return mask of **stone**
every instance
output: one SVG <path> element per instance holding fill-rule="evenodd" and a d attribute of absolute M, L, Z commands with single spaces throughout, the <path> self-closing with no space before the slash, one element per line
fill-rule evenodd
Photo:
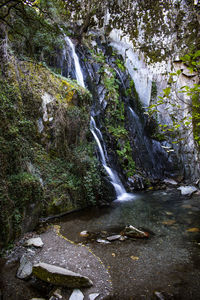
<path fill-rule="evenodd" d="M 121 241 L 125 241 L 127 238 L 127 236 L 122 236 L 118 239 Z"/>
<path fill-rule="evenodd" d="M 81 237 L 88 237 L 89 236 L 89 232 L 85 230 L 86 231 L 81 231 L 80 234 Z"/>
<path fill-rule="evenodd" d="M 156 299 L 161 300 L 171 300 L 169 299 L 173 300 L 174 298 L 175 297 L 171 294 L 166 292 L 163 292 L 155 291 L 154 294 L 156 298 Z"/>
<path fill-rule="evenodd" d="M 167 179 L 164 179 L 164 183 L 168 184 L 177 185 L 178 183 L 174 180 L 169 178 L 165 178 Z"/>
<path fill-rule="evenodd" d="M 32 238 L 28 240 L 25 242 L 25 246 L 33 246 L 39 248 L 43 247 L 44 243 L 43 243 L 41 238 L 39 237 L 35 238 Z"/>
<path fill-rule="evenodd" d="M 80 290 L 76 289 L 72 292 L 72 293 L 69 299 L 70 300 L 83 300 L 84 299 L 84 295 L 83 294 Z"/>
<path fill-rule="evenodd" d="M 89 287 L 93 285 L 92 281 L 87 277 L 81 275 L 64 268 L 57 266 L 41 262 L 38 262 L 40 263 L 34 265 L 33 268 L 33 275 L 34 275 L 38 278 L 46 282 L 50 283 L 54 285 L 64 286 L 65 287 L 72 288 Z"/>
<path fill-rule="evenodd" d="M 33 298 L 30 300 L 47 300 L 44 298 Z"/>
<path fill-rule="evenodd" d="M 89 295 L 89 300 L 94 300 L 101 294 L 97 293 L 93 293 Z"/>
<path fill-rule="evenodd" d="M 165 298 L 161 292 L 155 291 L 154 294 L 155 295 L 157 299 L 161 300 L 165 300 Z"/>
<path fill-rule="evenodd" d="M 108 241 L 112 241 L 119 240 L 121 236 L 122 235 L 115 235 L 107 237 L 107 239 Z"/>
<path fill-rule="evenodd" d="M 195 187 L 193 186 L 182 186 L 176 189 L 180 190 L 182 195 L 186 195 L 190 196 L 191 195 L 195 192 L 199 190 Z"/>
<path fill-rule="evenodd" d="M 23 255 L 20 260 L 20 265 L 17 271 L 17 274 L 16 274 L 19 279 L 26 279 L 30 277 L 32 273 L 32 264 L 25 255 Z"/>
<path fill-rule="evenodd" d="M 53 294 L 55 296 L 60 299 L 62 299 L 61 290 L 60 289 L 56 289 Z"/>
<path fill-rule="evenodd" d="M 110 242 L 106 240 L 102 239 L 97 239 L 96 241 L 99 243 L 106 244 L 110 244 Z"/>
<path fill-rule="evenodd" d="M 149 236 L 150 235 L 146 232 L 140 230 L 136 228 L 131 225 L 127 226 L 126 226 L 124 230 L 124 235 L 129 236 L 127 237 L 142 238 L 148 238 Z"/>
<path fill-rule="evenodd" d="M 59 300 L 63 298 L 61 294 L 61 290 L 59 289 L 57 289 L 53 291 L 49 300 Z"/>
<path fill-rule="evenodd" d="M 137 174 L 133 175 L 133 176 L 128 178 L 128 183 L 131 189 L 131 191 L 137 190 L 141 190 L 144 189 L 145 185 L 144 182 L 144 178 L 141 176 Z"/>

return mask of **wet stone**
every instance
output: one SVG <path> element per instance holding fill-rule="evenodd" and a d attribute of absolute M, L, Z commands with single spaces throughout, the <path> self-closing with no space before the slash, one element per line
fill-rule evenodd
<path fill-rule="evenodd" d="M 81 237 L 88 237 L 89 236 L 89 232 L 85 230 L 86 231 L 81 231 L 80 234 Z"/>
<path fill-rule="evenodd" d="M 110 244 L 110 242 L 106 240 L 102 239 L 97 239 L 96 241 L 99 243 L 106 244 Z"/>
<path fill-rule="evenodd" d="M 186 195 L 190 196 L 191 195 L 195 192 L 199 190 L 195 187 L 193 186 L 182 186 L 177 189 L 180 190 L 182 195 Z"/>
<path fill-rule="evenodd" d="M 165 178 L 167 179 L 164 179 L 164 183 L 173 185 L 177 185 L 178 183 L 174 180 L 169 178 Z"/>
<path fill-rule="evenodd" d="M 121 235 L 115 235 L 107 237 L 108 242 L 109 241 L 113 241 L 118 240 L 121 238 Z"/>
<path fill-rule="evenodd" d="M 148 233 L 140 230 L 136 228 L 131 225 L 127 226 L 126 226 L 124 230 L 124 235 L 129 236 L 127 237 L 140 238 L 146 238 L 150 235 Z"/>

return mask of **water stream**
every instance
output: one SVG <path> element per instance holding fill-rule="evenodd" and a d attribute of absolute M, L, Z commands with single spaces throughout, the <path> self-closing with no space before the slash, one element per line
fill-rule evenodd
<path fill-rule="evenodd" d="M 117 200 L 121 201 L 133 199 L 134 195 L 127 193 L 116 171 L 110 168 L 106 162 L 106 158 L 108 159 L 106 148 L 101 131 L 97 128 L 96 123 L 93 117 L 91 115 L 90 128 L 90 129 L 97 144 L 100 156 L 100 159 L 103 166 L 107 173 L 111 183 L 113 186 L 116 193 Z M 70 39 L 69 37 L 65 36 L 65 39 L 71 50 L 71 51 L 75 66 L 75 73 L 77 81 L 82 87 L 85 87 L 83 76 L 78 57 L 76 53 L 74 45 Z"/>

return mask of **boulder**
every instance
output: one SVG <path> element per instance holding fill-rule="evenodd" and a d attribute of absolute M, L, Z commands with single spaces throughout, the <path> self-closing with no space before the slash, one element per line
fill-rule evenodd
<path fill-rule="evenodd" d="M 108 242 L 109 241 L 113 241 L 118 240 L 121 238 L 121 235 L 115 235 L 107 237 Z"/>
<path fill-rule="evenodd" d="M 127 226 L 126 226 L 123 233 L 125 233 L 123 234 L 129 237 L 138 238 L 148 238 L 149 236 L 150 235 L 146 232 L 140 230 L 136 228 L 131 225 Z"/>
<path fill-rule="evenodd" d="M 182 195 L 186 195 L 190 196 L 191 195 L 195 192 L 199 190 L 195 187 L 193 186 L 182 186 L 177 189 L 180 190 Z"/>
<path fill-rule="evenodd" d="M 76 289 L 75 289 L 71 295 L 69 299 L 70 300 L 83 300 L 84 299 L 84 295 L 83 294 L 80 290 Z"/>
<path fill-rule="evenodd" d="M 44 243 L 43 243 L 41 238 L 39 237 L 35 238 L 32 238 L 28 240 L 25 242 L 25 246 L 33 246 L 39 248 L 43 247 Z"/>
<path fill-rule="evenodd" d="M 92 281 L 87 277 L 83 276 L 79 274 L 66 269 L 58 266 L 47 264 L 48 263 L 38 262 L 40 263 L 34 265 L 33 268 L 33 274 L 38 278 L 46 282 L 50 283 L 54 285 L 64 286 L 65 287 L 72 288 L 89 287 L 93 285 Z"/>
<path fill-rule="evenodd" d="M 23 255 L 20 260 L 20 265 L 17 271 L 17 274 L 16 274 L 19 279 L 25 279 L 29 278 L 32 273 L 32 263 L 27 259 L 29 258 L 25 258 L 27 257 Z"/>

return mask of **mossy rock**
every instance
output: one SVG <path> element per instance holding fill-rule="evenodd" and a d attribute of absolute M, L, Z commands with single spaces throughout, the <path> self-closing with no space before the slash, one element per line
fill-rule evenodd
<path fill-rule="evenodd" d="M 101 202 L 105 197 L 99 169 L 94 156 L 94 146 L 91 140 L 89 128 L 90 114 L 90 105 L 91 97 L 89 92 L 70 80 L 58 76 L 41 64 L 24 61 L 17 61 L 13 56 L 7 65 L 4 75 L 0 74 L 0 154 L 1 163 L 0 168 L 1 183 L 0 221 L 1 229 L 0 244 L 4 245 L 26 231 L 33 229 L 41 215 L 45 216 L 65 212 Z M 52 101 L 47 104 L 47 121 L 43 119 L 43 95 L 50 95 Z M 43 121 L 43 130 L 39 131 L 38 120 Z"/>
<path fill-rule="evenodd" d="M 48 283 L 50 283 L 54 285 L 62 286 L 70 288 L 75 288 L 88 287 L 92 286 L 92 281 L 88 278 L 77 273 L 75 273 L 69 270 L 56 266 L 40 262 L 40 263 L 37 264 L 33 266 L 33 275 L 34 275 L 38 278 Z"/>

